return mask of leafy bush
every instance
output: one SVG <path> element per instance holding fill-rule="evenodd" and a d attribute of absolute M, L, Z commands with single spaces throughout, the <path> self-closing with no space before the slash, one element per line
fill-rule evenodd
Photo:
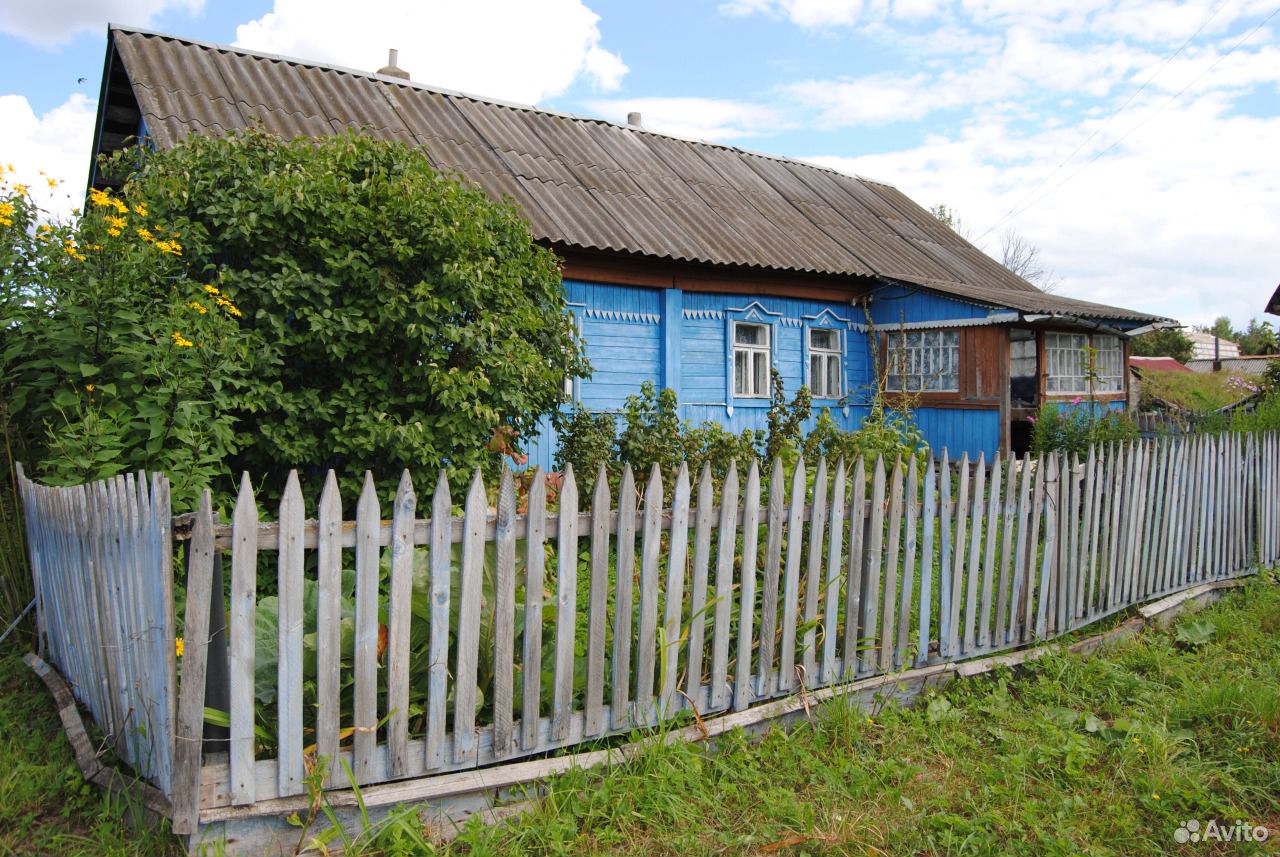
<path fill-rule="evenodd" d="M 245 389 L 250 351 L 233 293 L 209 282 L 191 262 L 172 223 L 150 210 L 148 200 L 134 189 L 123 196 L 94 191 L 84 214 L 64 223 L 38 223 L 47 217 L 31 203 L 26 187 L 2 183 L 0 191 L 0 307 L 0 372 L 5 414 L 41 479 L 67 485 L 141 468 L 169 473 L 177 507 L 191 506 L 199 490 L 224 471 L 224 460 L 237 450 L 233 411 Z"/>
<path fill-rule="evenodd" d="M 840 429 L 831 416 L 829 408 L 824 408 L 819 415 L 814 428 L 804 440 L 802 450 L 807 459 L 813 460 L 822 455 L 834 460 L 842 457 L 849 461 L 862 456 L 873 462 L 880 455 L 890 462 L 913 455 L 926 456 L 928 448 L 922 434 L 907 412 L 875 406 L 858 429 L 850 431 Z"/>
<path fill-rule="evenodd" d="M 564 421 L 559 436 L 559 447 L 555 455 L 555 467 L 562 472 L 566 464 L 571 463 L 581 478 L 593 479 L 601 463 L 610 469 L 614 463 L 616 436 L 616 421 L 612 414 L 604 413 L 594 414 L 577 403 Z"/>
<path fill-rule="evenodd" d="M 1167 356 L 1185 364 L 1194 357 L 1194 346 L 1190 339 L 1179 328 L 1166 328 L 1144 334 L 1131 340 L 1131 351 L 1134 356 Z"/>
<path fill-rule="evenodd" d="M 1055 402 L 1042 405 L 1033 423 L 1031 451 L 1037 453 L 1064 451 L 1084 456 L 1091 445 L 1137 440 L 1140 435 L 1136 424 L 1125 412 L 1111 411 L 1098 415 L 1085 408 L 1063 408 Z"/>
<path fill-rule="evenodd" d="M 624 427 L 617 440 L 617 460 L 619 464 L 629 464 L 640 475 L 646 474 L 656 463 L 664 473 L 673 473 L 680 463 L 682 449 L 682 426 L 678 414 L 678 403 L 675 391 L 663 388 L 660 392 L 650 380 L 641 384 L 640 394 L 627 396 L 623 408 Z"/>
<path fill-rule="evenodd" d="M 811 395 L 807 386 L 801 386 L 790 404 L 786 400 L 782 375 L 775 367 L 771 371 L 772 393 L 770 407 L 767 416 L 767 431 L 765 453 L 766 460 L 771 461 L 780 455 L 796 451 L 799 447 L 803 422 L 812 414 Z"/>
<path fill-rule="evenodd" d="M 682 443 L 682 450 L 688 462 L 691 474 L 698 474 L 705 463 L 710 463 L 713 476 L 719 482 L 727 474 L 730 461 L 737 461 L 740 478 L 744 478 L 752 460 L 764 465 L 761 452 L 766 434 L 762 431 L 746 429 L 737 435 L 712 421 L 707 421 L 695 428 L 686 426 Z"/>
<path fill-rule="evenodd" d="M 435 469 L 495 471 L 503 458 L 485 450 L 497 427 L 509 428 L 517 438 L 532 436 L 542 415 L 559 411 L 564 377 L 587 375 L 589 368 L 566 313 L 559 269 L 555 254 L 535 244 L 515 208 L 434 170 L 419 150 L 355 133 L 321 139 L 283 140 L 259 130 L 216 137 L 194 136 L 170 151 L 133 150 L 116 153 L 106 172 L 125 180 L 128 198 L 145 199 L 154 217 L 182 234 L 185 257 L 208 283 L 235 294 L 252 347 L 244 384 L 230 403 L 236 422 L 234 467 L 246 469 L 269 485 L 284 485 L 283 471 L 296 466 L 316 473 L 331 467 L 353 480 L 365 469 L 393 481 L 403 468 L 433 477 Z"/>

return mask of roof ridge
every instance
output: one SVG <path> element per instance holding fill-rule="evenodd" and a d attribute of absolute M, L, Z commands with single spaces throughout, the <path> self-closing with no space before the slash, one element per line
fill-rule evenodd
<path fill-rule="evenodd" d="M 233 53 L 274 62 L 282 62 L 314 69 L 332 71 L 372 80 L 382 83 L 510 109 L 535 113 L 580 122 L 588 122 L 611 126 L 627 131 L 661 137 L 684 143 L 721 149 L 777 162 L 795 164 L 821 172 L 897 189 L 896 185 L 889 182 L 844 172 L 800 158 L 755 150 L 712 141 L 689 137 L 632 126 L 595 116 L 588 116 L 475 94 L 405 79 L 392 77 L 341 65 L 182 36 L 134 26 L 108 23 L 108 36 L 116 32 L 170 40 L 194 46 Z"/>

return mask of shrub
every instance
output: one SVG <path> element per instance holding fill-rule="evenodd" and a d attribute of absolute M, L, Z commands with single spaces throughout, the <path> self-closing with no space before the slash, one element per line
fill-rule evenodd
<path fill-rule="evenodd" d="M 123 196 L 94 191 L 85 212 L 66 223 L 38 223 L 46 216 L 31 203 L 25 187 L 0 183 L 0 372 L 5 411 L 0 422 L 10 421 L 38 476 L 52 483 L 72 484 L 141 468 L 169 474 L 177 508 L 192 506 L 199 491 L 225 470 L 223 461 L 237 449 L 233 408 L 245 385 L 250 350 L 233 293 L 210 283 L 190 260 L 171 221 L 159 217 L 136 189 Z"/>
<path fill-rule="evenodd" d="M 1098 415 L 1085 408 L 1062 408 L 1058 403 L 1047 403 L 1042 406 L 1034 419 L 1031 450 L 1036 453 L 1062 451 L 1085 455 L 1091 445 L 1137 440 L 1140 435 L 1136 424 L 1125 412 L 1111 411 Z"/>
<path fill-rule="evenodd" d="M 767 432 L 765 444 L 765 459 L 770 462 L 776 457 L 797 451 L 801 442 L 803 422 L 812 414 L 811 395 L 807 386 L 801 386 L 790 403 L 786 402 L 783 377 L 775 367 L 771 371 L 772 394 L 770 407 L 767 416 Z"/>
<path fill-rule="evenodd" d="M 695 428 L 686 426 L 682 446 L 691 474 L 695 479 L 705 463 L 710 463 L 713 476 L 717 482 L 723 480 L 728 471 L 729 463 L 736 460 L 740 479 L 744 479 L 752 461 L 764 464 L 761 454 L 766 434 L 760 430 L 744 430 L 737 435 L 717 423 L 707 421 Z"/>
<path fill-rule="evenodd" d="M 559 447 L 555 455 L 555 467 L 562 472 L 566 464 L 571 464 L 580 479 L 593 479 L 601 463 L 611 470 L 614 464 L 616 437 L 616 421 L 612 414 L 604 413 L 594 414 L 577 403 L 564 421 L 559 436 Z"/>
<path fill-rule="evenodd" d="M 422 475 L 429 486 L 437 468 L 495 471 L 503 458 L 485 450 L 497 427 L 509 428 L 516 439 L 532 436 L 542 415 L 557 413 L 563 398 L 563 379 L 590 371 L 566 313 L 557 257 L 535 243 L 516 209 L 433 169 L 421 152 L 400 143 L 379 140 L 354 132 L 329 138 L 285 141 L 257 130 L 215 137 L 194 136 L 169 151 L 132 150 L 116 153 L 106 173 L 126 180 L 126 194 L 147 200 L 153 216 L 182 233 L 184 254 L 205 280 L 235 294 L 253 345 L 245 386 L 233 399 L 237 452 L 231 463 L 278 487 L 287 468 L 334 469 L 351 481 L 370 468 L 390 491 L 403 467 Z M 349 480 L 342 485 L 353 497 L 358 486 Z"/>
<path fill-rule="evenodd" d="M 626 399 L 622 410 L 624 426 L 617 440 L 617 459 L 620 464 L 630 464 L 639 478 L 643 478 L 656 463 L 664 474 L 670 474 L 679 466 L 682 450 L 682 426 L 678 414 L 678 401 L 675 391 L 667 388 L 658 391 L 652 381 L 644 381 L 638 395 L 630 395 Z"/>

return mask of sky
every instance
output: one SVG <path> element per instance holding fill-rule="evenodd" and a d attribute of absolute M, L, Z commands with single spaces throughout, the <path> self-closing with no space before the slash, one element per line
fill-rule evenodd
<path fill-rule="evenodd" d="M 361 69 L 377 70 L 393 47 L 416 82 L 618 122 L 639 110 L 648 129 L 801 159 L 892 184 L 925 207 L 944 204 L 958 215 L 965 236 L 996 258 L 1009 234 L 1036 246 L 1060 293 L 1204 324 L 1224 314 L 1239 326 L 1257 316 L 1280 280 L 1280 0 L 959 0 L 644 0 L 362 0 L 45 0 L 0 6 L 0 159 L 41 188 L 48 209 L 65 213 L 83 196 L 109 22 Z M 39 172 L 64 183 L 49 190 Z"/>

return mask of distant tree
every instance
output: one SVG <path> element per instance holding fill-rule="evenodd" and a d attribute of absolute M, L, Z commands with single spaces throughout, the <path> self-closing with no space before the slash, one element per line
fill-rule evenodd
<path fill-rule="evenodd" d="M 1255 318 L 1250 320 L 1245 330 L 1236 332 L 1236 340 L 1240 347 L 1242 355 L 1270 355 L 1280 353 L 1280 343 L 1275 329 L 1269 321 L 1260 322 Z"/>
<path fill-rule="evenodd" d="M 943 202 L 930 207 L 929 212 L 942 223 L 965 240 L 970 240 L 970 231 L 968 226 L 954 209 L 950 208 Z"/>
<path fill-rule="evenodd" d="M 1196 326 L 1194 330 L 1216 336 L 1220 339 L 1235 342 L 1237 334 L 1233 327 L 1230 319 L 1226 316 L 1220 316 L 1215 319 L 1212 325 L 1205 326 L 1201 325 Z"/>
<path fill-rule="evenodd" d="M 1193 357 L 1194 349 L 1192 342 L 1179 328 L 1167 328 L 1144 334 L 1133 339 L 1131 343 L 1131 353 L 1136 356 L 1159 357 L 1170 357 L 1181 363 L 1186 363 Z"/>
<path fill-rule="evenodd" d="M 1001 234 L 1001 264 L 1012 272 L 1046 292 L 1054 292 L 1060 285 L 1060 280 L 1052 269 L 1046 266 L 1041 256 L 1039 248 L 1013 229 L 1009 229 Z"/>
<path fill-rule="evenodd" d="M 1041 256 L 1039 248 L 1013 229 L 1008 229 L 1001 234 L 1000 263 L 1016 275 L 1026 280 L 1046 292 L 1055 292 L 1061 283 L 1055 272 L 1046 266 Z M 940 202 L 928 209 L 934 217 L 966 241 L 973 242 L 968 225 L 963 220 L 956 210 Z"/>

